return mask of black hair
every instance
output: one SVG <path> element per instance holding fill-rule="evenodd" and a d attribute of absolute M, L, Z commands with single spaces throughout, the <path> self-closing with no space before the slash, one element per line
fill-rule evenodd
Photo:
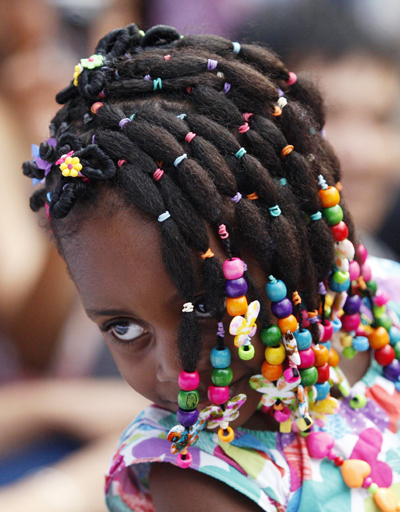
<path fill-rule="evenodd" d="M 171 214 L 160 226 L 164 263 L 171 278 L 185 302 L 193 302 L 195 277 L 191 254 L 206 255 L 210 245 L 208 231 L 226 229 L 230 236 L 221 240 L 228 258 L 249 250 L 266 275 L 273 275 L 286 283 L 290 298 L 296 289 L 303 294 L 306 307 L 311 311 L 319 308 L 318 282 L 327 279 L 333 260 L 334 240 L 326 220 L 311 221 L 310 217 L 319 210 L 318 177 L 321 173 L 331 186 L 340 180 L 340 166 L 329 144 L 321 134 L 324 122 L 323 102 L 316 88 L 306 81 L 293 82 L 288 70 L 274 54 L 259 46 L 244 44 L 240 46 L 217 36 L 181 36 L 174 28 L 163 26 L 152 27 L 144 36 L 133 23 L 126 28 L 113 31 L 100 41 L 95 52 L 98 62 L 92 70 L 85 62 L 74 82 L 57 95 L 57 101 L 63 105 L 53 120 L 49 130 L 57 145 L 46 142 L 40 145 L 40 158 L 52 164 L 43 187 L 32 195 L 31 208 L 36 211 L 46 205 L 54 235 L 58 240 L 72 208 L 81 211 L 93 208 L 105 187 L 113 187 L 121 197 L 155 219 L 167 211 Z M 224 312 L 224 280 L 221 263 L 214 257 L 204 257 L 202 277 L 206 295 L 206 308 L 220 321 Z M 182 314 L 178 345 L 184 371 L 195 371 L 201 352 L 201 342 L 195 311 Z M 68 153 L 82 164 L 80 177 L 62 176 L 59 168 Z M 44 170 L 33 161 L 23 163 L 24 175 L 44 179 Z M 248 272 L 249 296 L 260 299 L 260 293 Z M 260 318 L 265 327 L 270 321 L 270 314 L 263 303 Z M 279 108 L 279 97 L 284 94 L 288 105 Z M 346 222 L 351 229 L 351 220 L 346 212 Z"/>

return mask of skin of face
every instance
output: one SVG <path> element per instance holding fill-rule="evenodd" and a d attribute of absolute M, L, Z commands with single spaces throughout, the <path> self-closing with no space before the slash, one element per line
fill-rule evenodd
<path fill-rule="evenodd" d="M 160 226 L 158 222 L 131 208 L 115 208 L 119 200 L 111 193 L 94 215 L 90 215 L 81 223 L 78 233 L 64 239 L 62 246 L 69 270 L 79 292 L 87 314 L 100 328 L 122 376 L 132 388 L 159 406 L 175 412 L 177 408 L 178 376 L 182 368 L 177 350 L 177 333 L 184 301 L 179 295 L 167 273 L 162 259 Z M 248 382 L 251 376 L 260 372 L 261 365 L 264 360 L 264 347 L 257 332 L 252 341 L 257 353 L 251 361 L 241 361 L 229 330 L 230 316 L 226 314 L 223 320 L 226 334 L 224 343 L 231 349 L 232 359 L 233 380 L 230 386 L 230 398 L 239 393 L 245 393 L 249 399 L 241 408 L 239 417 L 231 426 L 251 425 L 249 420 L 257 409 L 261 394 L 251 389 Z M 212 368 L 209 357 L 210 350 L 216 345 L 217 321 L 211 317 L 200 317 L 199 321 L 203 343 L 202 355 L 197 369 L 200 375 L 199 395 L 200 399 L 199 410 L 210 404 L 207 398 L 207 389 L 211 382 Z M 119 340 L 111 327 L 116 324 L 126 325 L 127 321 L 138 336 L 131 342 Z M 210 245 L 217 258 L 222 262 L 226 259 L 217 236 L 211 235 Z M 246 261 L 256 280 L 261 281 L 265 289 L 266 278 L 252 262 Z M 202 262 L 200 254 L 194 254 L 193 258 L 199 275 Z M 194 298 L 204 295 L 200 284 Z"/>

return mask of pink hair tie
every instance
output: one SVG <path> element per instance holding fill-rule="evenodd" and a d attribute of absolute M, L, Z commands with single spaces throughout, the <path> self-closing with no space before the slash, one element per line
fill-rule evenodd
<path fill-rule="evenodd" d="M 123 166 L 126 162 L 127 161 L 123 159 L 119 159 L 121 160 L 118 160 L 117 165 L 118 163 L 118 167 L 122 167 L 122 164 Z"/>
<path fill-rule="evenodd" d="M 189 143 L 196 137 L 196 134 L 192 132 L 188 132 L 186 136 L 185 135 L 185 140 L 188 144 Z"/>
<path fill-rule="evenodd" d="M 168 55 L 166 55 L 163 57 L 165 61 L 166 61 L 170 60 L 171 56 L 169 53 Z"/>
<path fill-rule="evenodd" d="M 159 181 L 163 175 L 165 171 L 159 168 L 153 173 L 153 178 L 157 181 Z"/>
<path fill-rule="evenodd" d="M 243 113 L 242 115 L 246 122 L 249 122 L 250 117 L 254 115 L 253 113 Z"/>
<path fill-rule="evenodd" d="M 297 81 L 297 75 L 293 72 L 289 72 L 289 79 L 286 81 L 287 85 L 291 86 L 295 84 Z"/>
<path fill-rule="evenodd" d="M 238 128 L 239 133 L 243 134 L 244 133 L 248 132 L 250 129 L 250 127 L 247 121 L 246 123 L 245 123 Z"/>
<path fill-rule="evenodd" d="M 223 224 L 222 223 L 219 227 L 219 235 L 221 239 L 225 239 L 229 237 L 229 233 L 228 233 L 225 225 Z"/>

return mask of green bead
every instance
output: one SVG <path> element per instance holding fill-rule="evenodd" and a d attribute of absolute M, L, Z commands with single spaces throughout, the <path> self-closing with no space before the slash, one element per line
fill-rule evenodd
<path fill-rule="evenodd" d="M 318 377 L 318 372 L 317 370 L 314 366 L 309 368 L 300 370 L 301 382 L 302 386 L 312 386 L 317 383 Z"/>
<path fill-rule="evenodd" d="M 400 341 L 398 341 L 394 346 L 395 356 L 397 360 L 400 360 Z"/>
<path fill-rule="evenodd" d="M 376 294 L 377 290 L 377 284 L 375 280 L 372 279 L 366 282 L 366 286 L 370 289 L 374 296 Z"/>
<path fill-rule="evenodd" d="M 377 326 L 381 326 L 385 328 L 388 332 L 392 324 L 392 323 L 389 316 L 385 313 L 378 318 L 377 318 L 376 322 Z"/>
<path fill-rule="evenodd" d="M 328 223 L 328 224 L 332 226 L 337 224 L 341 221 L 343 220 L 343 211 L 340 205 L 335 205 L 335 206 L 323 209 L 323 215 L 326 219 Z"/>
<path fill-rule="evenodd" d="M 375 318 L 380 318 L 386 311 L 386 306 L 384 305 L 380 307 L 379 307 L 375 305 L 373 308 L 373 311 Z"/>
<path fill-rule="evenodd" d="M 233 376 L 233 373 L 232 368 L 228 367 L 223 369 L 214 368 L 212 372 L 211 379 L 213 384 L 220 387 L 225 386 L 229 386 L 232 380 Z"/>
<path fill-rule="evenodd" d="M 261 330 L 261 334 L 260 332 L 262 342 L 267 346 L 273 346 L 277 345 L 281 341 L 282 335 L 281 331 L 277 325 L 272 325 L 267 328 Z"/>
<path fill-rule="evenodd" d="M 357 353 L 357 351 L 352 347 L 346 347 L 345 349 L 344 347 L 343 353 L 344 357 L 345 357 L 348 359 L 353 359 Z"/>
<path fill-rule="evenodd" d="M 379 487 L 376 483 L 372 483 L 367 489 L 370 494 L 372 495 L 376 493 L 378 491 Z"/>
<path fill-rule="evenodd" d="M 238 352 L 239 356 L 242 360 L 250 360 L 254 357 L 255 353 L 255 351 L 254 347 L 251 343 L 250 345 L 243 345 L 239 348 Z"/>
<path fill-rule="evenodd" d="M 333 274 L 333 278 L 337 283 L 342 284 L 346 282 L 349 278 L 350 276 L 349 272 L 339 271 L 335 271 Z"/>
<path fill-rule="evenodd" d="M 351 399 L 349 403 L 350 403 L 351 408 L 356 409 L 361 409 L 365 407 L 367 403 L 367 398 L 362 394 L 358 394 Z"/>
<path fill-rule="evenodd" d="M 180 390 L 178 394 L 178 404 L 181 409 L 186 410 L 194 410 L 197 406 L 199 402 L 199 395 L 197 390 L 189 391 Z"/>

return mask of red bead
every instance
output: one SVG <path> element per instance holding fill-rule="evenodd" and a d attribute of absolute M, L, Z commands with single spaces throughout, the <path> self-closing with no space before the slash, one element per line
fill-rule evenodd
<path fill-rule="evenodd" d="M 340 221 L 339 223 L 335 225 L 330 227 L 330 228 L 335 239 L 338 242 L 345 240 L 348 236 L 349 231 L 347 226 L 344 221 Z"/>
<path fill-rule="evenodd" d="M 321 384 L 329 380 L 329 364 L 327 363 L 322 366 L 317 367 L 318 377 L 317 383 L 320 384 Z"/>
<path fill-rule="evenodd" d="M 344 458 L 341 456 L 339 456 L 335 458 L 334 462 L 335 466 L 340 467 L 344 462 Z"/>
<path fill-rule="evenodd" d="M 388 344 L 383 347 L 375 351 L 375 352 L 374 356 L 376 361 L 382 366 L 387 366 L 394 360 L 395 356 L 395 352 L 392 346 Z"/>

